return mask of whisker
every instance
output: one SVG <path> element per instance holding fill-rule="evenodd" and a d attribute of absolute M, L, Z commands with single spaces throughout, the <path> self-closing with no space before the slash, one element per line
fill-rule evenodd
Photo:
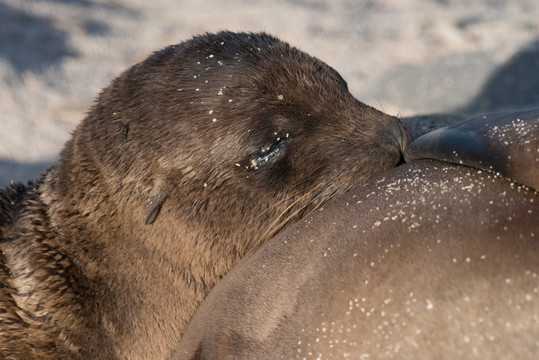
<path fill-rule="evenodd" d="M 325 194 L 325 192 L 333 186 L 335 182 L 345 171 L 343 168 L 338 174 L 325 184 L 314 184 L 322 187 L 317 190 L 310 200 L 294 211 L 293 213 L 289 214 L 283 218 L 286 213 L 303 199 L 302 197 L 298 198 L 288 205 L 268 228 L 264 234 L 258 239 L 253 249 L 257 248 L 263 242 L 267 239 L 272 237 L 281 230 L 284 226 L 314 203 L 316 203 L 314 207 L 308 212 L 311 212 L 319 208 L 330 199 L 338 193 L 342 191 L 343 188 L 346 188 L 345 192 L 352 187 L 352 183 L 347 182 L 343 182 L 332 189 L 329 193 Z"/>
<path fill-rule="evenodd" d="M 281 217 L 285 214 L 296 205 L 304 198 L 300 197 L 296 199 L 282 211 L 280 215 L 276 217 L 275 221 L 271 224 L 269 226 L 265 233 L 262 235 L 258 241 L 260 242 L 264 239 L 268 238 L 274 235 L 274 234 L 273 230 L 280 227 L 282 222 Z M 293 214 L 288 216 L 287 221 L 292 217 L 296 215 L 299 210 L 298 210 L 293 213 Z M 303 208 L 301 206 L 300 210 Z M 267 235 L 270 234 L 269 236 Z"/>
<path fill-rule="evenodd" d="M 256 220 L 265 215 L 275 207 L 277 207 L 284 203 L 288 202 L 292 199 L 301 195 L 309 191 L 318 186 L 322 186 L 318 182 L 308 186 L 303 189 L 301 189 L 284 199 L 278 201 L 274 204 L 273 208 L 268 208 L 259 213 L 255 219 Z M 294 186 L 294 188 L 298 187 L 305 182 L 330 172 L 329 170 L 323 173 L 315 175 L 305 179 L 303 179 Z M 341 171 L 337 176 L 338 176 L 343 172 Z M 334 177 L 331 181 L 335 181 Z"/>
<path fill-rule="evenodd" d="M 346 184 L 342 184 L 334 189 L 328 194 L 324 196 L 318 196 L 311 201 L 295 211 L 294 212 L 278 222 L 275 222 L 266 232 L 261 238 L 259 238 L 255 247 L 258 247 L 262 243 L 264 239 L 273 237 L 275 235 L 291 220 L 296 217 L 309 206 L 316 202 L 322 198 L 323 198 L 323 201 L 320 201 L 308 212 L 311 213 L 318 209 L 330 199 L 338 193 L 339 193 L 342 188 L 346 186 Z M 346 187 L 348 189 L 352 186 L 350 185 Z"/>

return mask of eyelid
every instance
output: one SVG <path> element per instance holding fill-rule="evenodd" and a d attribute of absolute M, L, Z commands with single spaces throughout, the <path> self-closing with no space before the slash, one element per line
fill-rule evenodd
<path fill-rule="evenodd" d="M 292 137 L 288 136 L 278 140 L 275 144 L 268 146 L 262 150 L 260 154 L 253 156 L 250 160 L 250 167 L 255 169 L 259 166 L 264 164 L 268 162 L 273 158 L 284 150 L 288 144 L 292 141 Z"/>

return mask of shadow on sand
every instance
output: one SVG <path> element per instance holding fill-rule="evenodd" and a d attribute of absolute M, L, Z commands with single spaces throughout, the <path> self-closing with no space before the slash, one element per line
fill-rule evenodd
<path fill-rule="evenodd" d="M 68 45 L 68 35 L 64 32 L 57 29 L 54 25 L 52 20 L 44 17 L 35 16 L 9 6 L 0 2 L 0 57 L 6 59 L 9 63 L 19 74 L 27 71 L 40 72 L 49 67 L 57 64 L 67 57 L 74 57 L 78 54 Z M 25 25 L 25 31 L 21 31 L 21 24 Z"/>
<path fill-rule="evenodd" d="M 454 109 L 451 113 L 420 115 L 403 119 L 408 125 L 419 121 L 426 126 L 413 134 L 415 136 L 439 127 L 451 124 L 477 113 L 484 113 L 521 108 L 526 108 L 539 106 L 539 39 L 515 54 L 507 63 L 495 70 L 482 87 L 481 91 L 470 100 L 465 106 Z M 23 181 L 35 178 L 57 160 L 52 158 L 50 161 L 46 161 L 31 163 L 23 163 L 0 160 L 0 184 L 7 184 L 10 180 Z M 27 66 L 32 70 L 59 61 L 62 57 L 69 56 L 70 52 L 62 39 L 62 35 L 51 30 L 51 34 L 43 36 L 58 36 L 56 52 L 51 52 L 51 56 L 45 56 L 42 65 L 30 65 L 18 64 L 22 67 Z M 28 56 L 27 50 L 18 49 L 10 60 L 15 61 L 19 57 Z M 0 48 L 0 56 L 4 56 L 5 49 L 3 44 Z M 41 18 L 27 21 L 46 21 Z M 4 9 L 0 8 L 0 14 L 4 17 Z M 27 15 L 17 14 L 17 16 L 29 17 Z M 4 20 L 0 16 L 0 23 Z M 33 40 L 38 41 L 39 36 Z M 0 7 L 6 7 L 0 3 Z"/>
<path fill-rule="evenodd" d="M 507 63 L 493 71 L 477 95 L 472 96 L 471 100 L 464 105 L 453 109 L 448 112 L 419 115 L 402 119 L 409 127 L 414 138 L 432 130 L 455 123 L 477 114 L 505 111 L 535 107 L 539 107 L 539 38 L 517 52 Z M 468 75 L 473 76 L 473 71 Z"/>

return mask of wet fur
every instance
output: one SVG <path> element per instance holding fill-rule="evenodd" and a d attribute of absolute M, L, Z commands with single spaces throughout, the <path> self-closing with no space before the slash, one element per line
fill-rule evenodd
<path fill-rule="evenodd" d="M 61 153 L 59 162 L 35 183 L 25 187 L 17 185 L 1 191 L 0 234 L 0 358 L 23 359 L 164 359 L 169 355 L 195 309 L 215 283 L 243 256 L 281 230 L 287 223 L 294 222 L 332 197 L 397 164 L 409 137 L 399 121 L 359 102 L 351 96 L 343 79 L 331 67 L 266 34 L 224 33 L 204 35 L 160 51 L 120 75 L 102 93 Z"/>
<path fill-rule="evenodd" d="M 539 350 L 539 229 L 538 225 L 539 195 L 533 190 L 488 172 L 434 161 L 421 161 L 400 166 L 325 204 L 322 211 L 310 215 L 283 231 L 245 259 L 214 288 L 189 325 L 178 348 L 175 360 L 316 358 L 331 359 L 454 359 L 535 359 Z"/>

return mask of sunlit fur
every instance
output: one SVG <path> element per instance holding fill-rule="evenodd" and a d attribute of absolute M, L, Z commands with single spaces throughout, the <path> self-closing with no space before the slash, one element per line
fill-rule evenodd
<path fill-rule="evenodd" d="M 5 190 L 5 204 L 1 224 L 0 304 L 0 357 L 52 359 L 163 359 L 169 355 L 195 309 L 215 283 L 248 252 L 337 193 L 395 166 L 409 137 L 399 121 L 359 102 L 349 93 L 345 81 L 330 66 L 266 34 L 235 34 L 226 32 L 201 36 L 157 52 L 125 72 L 104 89 L 61 153 L 59 162 L 34 185 L 21 190 Z M 251 168 L 251 158 L 286 135 L 293 139 L 263 164 Z"/>
<path fill-rule="evenodd" d="M 539 343 L 539 241 L 539 193 L 494 173 L 436 161 L 422 161 L 397 167 L 323 205 L 323 209 L 286 228 L 235 267 L 209 294 L 188 326 L 179 344 L 174 360 L 233 359 L 404 359 L 408 360 L 453 359 L 510 359 L 533 360 L 537 358 Z"/>

